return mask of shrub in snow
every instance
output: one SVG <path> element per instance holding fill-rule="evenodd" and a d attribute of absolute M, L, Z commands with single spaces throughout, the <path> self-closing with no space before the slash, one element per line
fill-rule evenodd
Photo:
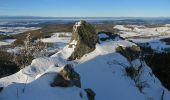
<path fill-rule="evenodd" d="M 125 69 L 128 76 L 130 76 L 133 80 L 135 77 L 135 75 L 136 77 L 138 73 L 138 69 L 137 71 L 134 67 L 126 67 Z"/>
<path fill-rule="evenodd" d="M 33 43 L 31 38 L 30 33 L 27 35 L 25 42 L 24 40 L 24 47 L 16 54 L 14 54 L 13 62 L 14 61 L 18 66 L 22 66 L 20 67 L 22 68 L 28 65 L 32 62 L 32 60 L 36 58 L 48 56 L 47 49 L 47 44 L 43 43 L 39 41 Z"/>
<path fill-rule="evenodd" d="M 0 49 L 0 78 L 11 75 L 15 73 L 21 69 L 17 66 L 17 64 L 12 61 L 13 55 L 12 54 L 5 51 L 1 51 Z"/>
<path fill-rule="evenodd" d="M 49 56 L 48 55 L 48 51 L 47 44 L 46 44 L 42 42 L 39 41 L 35 43 L 33 47 L 33 54 L 34 58 L 45 57 Z"/>
<path fill-rule="evenodd" d="M 73 65 L 68 64 L 63 68 L 65 69 L 61 70 L 55 78 L 53 82 L 51 84 L 52 87 L 58 86 L 61 87 L 70 87 L 74 86 L 81 87 L 80 78 L 79 74 L 76 72 L 74 70 L 72 66 Z"/>

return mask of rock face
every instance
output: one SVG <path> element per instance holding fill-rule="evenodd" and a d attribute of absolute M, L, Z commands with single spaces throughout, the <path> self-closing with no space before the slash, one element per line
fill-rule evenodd
<path fill-rule="evenodd" d="M 68 59 L 69 60 L 73 60 L 81 58 L 84 54 L 92 52 L 95 48 L 96 42 L 97 44 L 98 38 L 97 33 L 95 31 L 94 27 L 90 24 L 85 21 L 82 21 L 78 22 L 74 25 L 73 30 L 72 37 L 70 42 L 74 41 L 73 40 L 77 41 L 76 48 L 75 48 L 73 53 L 72 54 Z"/>
<path fill-rule="evenodd" d="M 116 51 L 124 56 L 130 61 L 134 60 L 139 58 L 141 51 L 140 47 L 134 45 L 131 47 L 125 47 L 125 48 L 121 46 L 120 45 L 117 49 L 116 47 Z"/>
<path fill-rule="evenodd" d="M 57 86 L 62 87 L 70 87 L 74 86 L 81 87 L 80 77 L 78 73 L 74 71 L 73 67 L 71 66 L 73 65 L 67 64 L 64 68 L 64 69 L 59 72 L 59 73 L 55 78 L 53 83 L 51 83 L 52 88 L 53 87 Z"/>
<path fill-rule="evenodd" d="M 0 87 L 0 94 L 3 89 L 3 87 Z"/>
<path fill-rule="evenodd" d="M 170 53 L 154 53 L 154 55 L 147 55 L 145 59 L 146 63 L 150 66 L 154 74 L 161 82 L 169 91 L 170 89 Z"/>
<path fill-rule="evenodd" d="M 85 89 L 85 90 L 87 94 L 88 100 L 95 100 L 95 95 L 96 95 L 92 89 L 88 88 L 89 89 Z"/>

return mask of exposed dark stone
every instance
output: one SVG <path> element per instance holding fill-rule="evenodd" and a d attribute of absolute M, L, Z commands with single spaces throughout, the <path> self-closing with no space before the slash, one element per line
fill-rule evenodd
<path fill-rule="evenodd" d="M 0 92 L 2 92 L 3 88 L 4 87 L 0 87 Z"/>
<path fill-rule="evenodd" d="M 147 55 L 145 58 L 146 63 L 150 66 L 155 76 L 158 77 L 158 78 L 165 87 L 169 90 L 170 90 L 170 53 L 156 53 L 153 55 Z"/>
<path fill-rule="evenodd" d="M 85 89 L 85 90 L 87 94 L 88 100 L 95 100 L 95 95 L 96 95 L 94 91 L 92 89 L 88 88 L 89 89 Z"/>
<path fill-rule="evenodd" d="M 116 48 L 116 51 L 124 56 L 130 61 L 134 60 L 139 58 L 141 52 L 140 47 L 134 45 L 131 47 L 126 47 L 118 46 L 120 47 Z"/>
<path fill-rule="evenodd" d="M 136 75 L 137 77 L 138 71 L 139 70 L 137 70 L 133 67 L 126 67 L 125 69 L 128 76 L 133 79 L 135 78 Z"/>
<path fill-rule="evenodd" d="M 162 41 L 166 43 L 166 45 L 170 45 L 170 38 L 162 38 L 164 39 L 159 39 Z"/>
<path fill-rule="evenodd" d="M 92 52 L 95 48 L 96 44 L 98 40 L 98 37 L 93 26 L 85 21 L 80 21 L 78 24 L 77 22 L 75 26 L 74 24 L 73 31 L 71 39 L 70 43 L 71 42 L 74 40 L 78 42 L 77 43 L 73 53 L 72 54 L 68 59 L 69 60 L 71 60 L 80 59 L 84 54 Z"/>
<path fill-rule="evenodd" d="M 61 70 L 55 78 L 53 83 L 51 83 L 52 88 L 53 87 L 57 86 L 62 87 L 70 87 L 74 86 L 81 87 L 80 77 L 78 73 L 74 71 L 74 70 L 71 64 L 67 64 L 64 68 L 65 69 Z"/>

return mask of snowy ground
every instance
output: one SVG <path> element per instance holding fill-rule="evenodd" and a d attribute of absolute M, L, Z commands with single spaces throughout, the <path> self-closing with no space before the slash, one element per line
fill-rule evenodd
<path fill-rule="evenodd" d="M 41 29 L 38 27 L 0 27 L 0 34 L 17 34 L 22 33 L 27 31 Z"/>
<path fill-rule="evenodd" d="M 96 45 L 96 49 L 92 52 L 83 56 L 81 59 L 73 61 L 67 61 L 67 58 L 71 55 L 74 50 L 75 46 L 71 48 L 67 45 L 62 49 L 58 52 L 50 57 L 44 58 L 39 58 L 32 60 L 32 64 L 21 70 L 17 73 L 13 75 L 0 79 L 0 87 L 5 87 L 0 94 L 0 100 L 55 100 L 87 100 L 86 94 L 83 89 L 86 88 L 92 88 L 96 94 L 95 100 L 99 100 L 114 100 L 161 100 L 162 96 L 162 92 L 164 91 L 164 97 L 163 95 L 164 100 L 170 100 L 170 92 L 163 87 L 160 82 L 152 73 L 151 69 L 145 64 L 139 77 L 140 83 L 145 82 L 147 85 L 143 87 L 141 92 L 136 86 L 136 83 L 126 74 L 125 69 L 125 65 L 124 67 L 116 63 L 117 62 L 124 64 L 128 66 L 130 64 L 127 59 L 115 51 L 118 46 L 129 47 L 136 44 L 123 40 L 117 40 L 115 41 L 106 41 Z M 76 71 L 80 74 L 81 80 L 82 88 L 74 87 L 65 88 L 57 87 L 51 87 L 49 85 L 52 81 L 55 75 L 62 69 L 64 65 L 69 64 L 67 63 L 72 63 Z M 51 38 L 43 39 L 41 40 L 47 42 L 51 42 L 56 43 L 61 42 L 68 43 L 68 39 L 58 39 L 58 33 L 55 33 Z M 139 67 L 141 64 L 138 58 L 131 63 L 135 65 L 133 66 Z M 77 42 L 74 40 L 70 43 L 76 45 Z M 83 95 L 82 99 L 80 96 L 80 91 Z M 56 64 L 61 67 L 55 67 Z"/>
<path fill-rule="evenodd" d="M 66 46 L 69 42 L 72 34 L 68 32 L 62 32 L 58 33 L 53 33 L 53 35 L 51 37 L 47 38 L 41 39 L 42 42 L 47 43 L 51 43 L 55 44 L 60 48 L 62 48 Z"/>
<path fill-rule="evenodd" d="M 157 52 L 165 52 L 164 49 L 170 49 L 170 45 L 167 45 L 166 42 L 161 41 L 160 39 L 162 39 L 166 37 L 161 37 L 159 38 L 158 36 L 157 38 L 143 39 L 130 39 L 134 42 L 137 43 L 144 44 L 143 47 L 144 45 L 149 46 L 154 50 Z"/>
<path fill-rule="evenodd" d="M 144 26 L 130 25 L 125 25 L 127 26 L 123 25 L 116 25 L 116 26 L 112 28 L 116 29 L 120 31 L 118 34 L 120 34 L 122 37 L 127 38 L 131 38 L 136 37 L 141 38 L 139 37 L 143 38 L 152 37 L 165 36 L 170 35 L 170 27 L 166 25 L 164 27 L 160 27 L 150 28 Z"/>
<path fill-rule="evenodd" d="M 10 45 L 17 39 L 5 39 L 7 40 L 0 41 L 0 46 L 6 45 Z"/>
<path fill-rule="evenodd" d="M 169 49 L 170 47 L 170 45 L 168 45 L 164 42 L 159 39 L 161 39 L 170 37 L 170 26 L 167 24 L 161 27 L 149 28 L 144 26 L 138 25 L 117 25 L 113 28 L 119 30 L 118 34 L 123 37 L 133 41 L 133 42 L 137 43 L 141 43 L 145 44 L 147 43 L 151 48 L 157 52 L 161 52 L 165 50 L 163 49 Z"/>
<path fill-rule="evenodd" d="M 95 100 L 170 100 L 170 92 L 162 86 L 160 82 L 154 75 L 149 67 L 145 63 L 140 61 L 140 59 L 136 59 L 131 62 L 128 61 L 127 58 L 116 52 L 116 48 L 120 46 L 125 47 L 129 47 L 137 45 L 133 43 L 126 40 L 116 39 L 113 41 L 109 40 L 102 42 L 96 44 L 96 48 L 92 53 L 86 54 L 80 59 L 72 61 L 68 61 L 67 59 L 72 53 L 77 43 L 74 39 L 71 43 L 70 39 L 71 33 L 55 33 L 49 38 L 39 39 L 43 42 L 58 45 L 51 49 L 54 50 L 60 50 L 50 57 L 46 57 L 34 59 L 31 64 L 18 72 L 10 76 L 6 77 L 0 79 L 0 87 L 5 87 L 0 93 L 0 100 L 87 100 L 87 95 L 84 90 L 86 88 L 90 88 L 96 93 Z M 50 84 L 53 80 L 55 76 L 61 71 L 66 64 L 73 64 L 75 71 L 79 73 L 81 78 L 81 88 L 75 87 L 69 87 L 65 88 L 61 87 L 51 87 Z M 120 35 L 126 38 L 140 36 L 140 37 L 145 36 L 147 37 L 152 36 L 157 36 L 161 33 L 169 34 L 169 27 L 167 26 L 164 28 L 142 28 L 145 26 L 130 26 L 135 27 L 134 29 L 125 27 L 121 25 L 113 27 L 122 31 Z M 138 79 L 137 83 L 135 80 L 128 76 L 125 69 L 131 66 L 138 70 L 140 66 L 142 66 L 140 73 L 136 78 Z M 156 45 L 165 46 L 156 39 L 155 40 L 152 38 L 144 41 L 152 43 L 153 48 L 157 48 Z M 105 34 L 100 34 L 99 37 L 105 38 L 109 37 Z M 141 42 L 145 42 L 142 40 L 137 39 L 132 41 Z M 71 47 L 69 47 L 68 43 L 74 45 Z M 83 95 L 80 98 L 80 92 Z M 141 90 L 138 85 L 142 86 Z M 57 64 L 60 67 L 56 67 Z"/>

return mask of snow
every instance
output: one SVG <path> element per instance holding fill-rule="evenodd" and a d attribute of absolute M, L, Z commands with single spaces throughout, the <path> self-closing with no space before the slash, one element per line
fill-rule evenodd
<path fill-rule="evenodd" d="M 9 43 L 1 41 L 0 42 L 0 46 L 5 45 L 9 45 Z"/>
<path fill-rule="evenodd" d="M 94 53 L 91 53 L 90 56 L 95 56 L 93 59 L 86 61 L 83 59 L 89 59 L 85 57 L 87 57 L 90 55 L 87 56 L 82 58 L 83 62 L 81 62 L 81 64 L 75 67 L 76 70 L 79 74 L 80 72 L 82 83 L 82 87 L 87 88 L 87 87 L 91 87 L 95 92 L 97 94 L 96 96 L 96 100 L 105 100 L 106 96 L 107 98 L 107 100 L 111 100 L 115 98 L 118 100 L 123 100 L 127 99 L 130 100 L 134 100 L 138 98 L 138 100 L 144 100 L 144 98 L 139 92 L 133 85 L 130 85 L 130 79 L 121 76 L 125 75 L 124 74 L 122 67 L 112 64 L 107 64 L 110 62 L 114 59 L 120 60 L 120 55 L 115 53 L 116 54 L 109 54 L 96 56 L 96 52 L 94 50 Z M 101 52 L 97 52 L 100 54 L 101 54 Z M 132 80 L 131 82 L 133 83 Z M 107 50 L 106 48 L 105 50 Z M 126 91 L 127 90 L 129 91 Z"/>
<path fill-rule="evenodd" d="M 81 89 L 88 88 L 92 88 L 96 94 L 95 100 L 104 100 L 107 96 L 107 100 L 112 100 L 116 98 L 118 100 L 145 100 L 149 98 L 153 98 L 153 100 L 159 100 L 163 88 L 166 92 L 167 98 L 170 98 L 170 92 L 165 89 L 163 87 L 159 81 L 154 75 L 150 77 L 151 69 L 147 66 L 143 67 L 144 73 L 140 76 L 141 80 L 145 81 L 152 87 L 147 87 L 143 89 L 143 93 L 142 94 L 135 85 L 135 82 L 131 78 L 126 75 L 125 68 L 115 63 L 118 62 L 122 63 L 128 66 L 129 64 L 126 58 L 119 54 L 114 51 L 119 46 L 129 46 L 136 45 L 132 43 L 125 40 L 105 42 L 101 44 L 96 44 L 96 49 L 92 52 L 83 56 L 80 60 L 73 61 L 75 66 L 75 70 L 80 74 L 81 80 L 82 88 L 73 87 L 67 88 L 63 88 L 59 87 L 53 88 L 49 86 L 50 83 L 56 74 L 63 68 L 64 64 L 70 63 L 66 59 L 71 55 L 75 47 L 77 42 L 74 40 L 70 43 L 74 46 L 70 49 L 68 45 L 60 51 L 49 58 L 40 58 L 33 60 L 31 64 L 17 73 L 8 77 L 0 79 L 1 86 L 6 87 L 0 94 L 0 100 L 17 100 L 18 98 L 24 100 L 35 100 L 39 99 L 44 100 L 52 100 L 55 98 L 58 100 L 87 100 L 88 97 L 80 98 L 79 93 L 82 92 L 85 96 L 85 92 Z M 139 61 L 137 60 L 132 63 L 138 65 Z M 24 93 L 22 92 L 25 86 L 26 82 L 26 87 Z M 62 67 L 56 67 L 55 64 L 60 64 L 58 65 Z M 164 99 L 167 100 L 169 99 Z"/>
<path fill-rule="evenodd" d="M 162 27 L 148 28 L 143 26 L 142 28 L 142 26 L 132 25 L 127 25 L 127 26 L 132 28 L 127 28 L 123 25 L 117 25 L 113 28 L 116 29 L 120 30 L 119 31 L 118 34 L 121 34 L 119 35 L 125 38 L 141 37 L 144 38 L 151 37 L 166 36 L 170 34 L 170 27 L 166 26 Z"/>
<path fill-rule="evenodd" d="M 122 25 L 117 25 L 113 28 L 116 29 L 124 31 L 131 31 L 131 29 L 129 28 L 127 28 Z"/>
<path fill-rule="evenodd" d="M 135 32 L 123 32 L 123 33 L 119 35 L 122 37 L 126 38 L 129 37 L 137 36 L 141 35 Z"/>
<path fill-rule="evenodd" d="M 167 36 L 163 37 L 159 37 L 144 39 L 139 39 L 141 38 L 137 39 L 131 39 L 132 41 L 136 43 L 140 43 L 142 46 L 149 46 L 156 52 L 165 52 L 164 49 L 169 48 L 170 48 L 170 45 L 166 44 L 165 42 L 161 41 L 161 39 L 169 37 L 170 36 Z M 146 44 L 147 42 L 147 45 Z"/>
<path fill-rule="evenodd" d="M 47 38 L 40 39 L 40 41 L 44 42 L 45 43 L 51 43 L 57 46 L 57 48 L 63 48 L 64 47 L 70 42 L 71 34 L 70 32 L 56 32 L 58 33 L 53 33 L 53 35 L 51 37 Z M 60 36 L 64 35 L 63 36 L 63 37 Z"/>
<path fill-rule="evenodd" d="M 167 24 L 164 26 L 169 27 L 170 27 L 170 24 Z"/>
<path fill-rule="evenodd" d="M 0 41 L 0 46 L 6 45 L 10 45 L 17 39 L 5 39 L 7 40 Z"/>
<path fill-rule="evenodd" d="M 87 100 L 87 98 L 86 94 L 83 89 L 75 87 L 66 88 L 56 87 L 51 87 L 49 86 L 52 81 L 54 78 L 56 74 L 54 73 L 47 73 L 43 75 L 43 76 L 36 80 L 32 82 L 27 84 L 19 83 L 14 84 L 10 85 L 1 93 L 0 94 L 0 100 L 55 100 Z M 80 94 L 81 92 L 83 96 L 81 99 Z M 25 86 L 26 84 L 26 88 Z"/>
<path fill-rule="evenodd" d="M 99 38 L 109 38 L 109 36 L 104 33 L 100 33 L 102 34 L 99 34 Z"/>
<path fill-rule="evenodd" d="M 153 50 L 161 52 L 162 50 L 166 48 L 170 48 L 170 45 L 166 45 L 166 43 L 160 41 L 160 40 L 157 40 L 149 42 L 149 44 Z"/>
<path fill-rule="evenodd" d="M 71 33 L 67 32 L 63 32 L 59 33 L 52 33 L 54 34 L 50 37 L 48 38 L 44 38 L 40 40 L 43 42 L 48 43 L 58 43 L 56 42 L 68 43 L 69 42 L 71 37 Z M 58 37 L 61 35 L 65 35 L 65 37 Z"/>
<path fill-rule="evenodd" d="M 78 26 L 79 27 L 80 27 L 82 23 L 82 21 L 78 21 L 80 22 L 76 22 L 76 23 L 73 27 L 73 31 L 76 31 Z"/>
<path fill-rule="evenodd" d="M 8 48 L 6 51 L 10 53 L 19 53 L 20 50 L 24 48 L 22 47 L 16 47 L 12 48 Z"/>
<path fill-rule="evenodd" d="M 81 26 L 82 22 L 83 21 L 78 21 L 80 22 L 77 22 L 75 26 L 77 26 L 75 27 Z"/>
<path fill-rule="evenodd" d="M 120 62 L 126 65 L 128 65 L 128 61 L 119 54 L 115 52 L 115 47 L 120 46 L 118 45 L 128 46 L 132 46 L 133 44 L 130 45 L 129 42 L 125 41 L 118 41 L 117 43 L 111 42 L 106 44 L 98 45 L 96 46 L 96 50 L 93 52 L 81 58 L 79 62 L 82 62 L 75 67 L 75 68 L 78 73 L 80 73 L 82 82 L 82 87 L 86 88 L 90 87 L 94 90 L 97 95 L 96 96 L 96 100 L 104 100 L 107 96 L 107 100 L 113 100 L 111 99 L 115 98 L 118 100 L 137 100 L 135 99 L 141 100 L 145 100 L 149 98 L 153 98 L 153 100 L 161 100 L 157 98 L 159 97 L 160 99 L 160 95 L 162 91 L 161 89 L 163 88 L 161 84 L 158 80 L 158 79 L 153 76 L 153 77 L 148 74 L 152 72 L 151 71 L 148 66 L 145 66 L 143 70 L 145 70 L 143 74 L 142 72 L 141 78 L 144 77 L 144 78 L 140 80 L 148 82 L 149 86 L 151 86 L 151 88 L 147 88 L 142 91 L 146 94 L 141 93 L 137 87 L 135 85 L 134 81 L 127 77 L 125 73 L 125 69 L 120 66 L 121 65 L 116 65 L 116 61 Z M 133 62 L 136 66 L 139 62 L 138 60 Z M 167 93 L 170 98 L 170 93 L 166 90 Z"/>
<path fill-rule="evenodd" d="M 135 44 L 126 40 L 107 41 L 96 45 L 96 49 L 92 52 L 84 55 L 81 59 L 77 59 L 74 61 L 69 61 L 67 60 L 74 51 L 78 41 L 72 40 L 69 44 L 69 38 L 63 37 L 59 37 L 59 34 L 66 34 L 64 33 L 54 33 L 54 35 L 49 38 L 41 39 L 41 41 L 48 43 L 66 43 L 64 47 L 61 47 L 61 50 L 50 57 L 46 57 L 34 59 L 30 65 L 22 69 L 18 72 L 10 76 L 6 77 L 0 79 L 0 87 L 5 87 L 0 94 L 0 100 L 19 100 L 17 99 L 24 100 L 87 100 L 87 95 L 83 89 L 90 88 L 96 93 L 95 100 L 155 100 L 161 100 L 161 96 L 163 91 L 165 91 L 164 100 L 170 100 L 170 92 L 162 86 L 160 82 L 153 74 L 151 69 L 147 66 L 145 62 L 143 62 L 139 59 L 134 60 L 130 63 L 125 57 L 115 51 L 118 46 L 129 47 L 137 44 Z M 53 80 L 56 75 L 61 71 L 66 64 L 73 64 L 76 72 L 80 74 L 82 88 L 74 87 L 68 87 L 64 88 L 60 87 L 51 87 L 50 84 Z M 131 65 L 136 69 L 139 69 L 140 65 L 144 66 L 141 69 L 140 74 L 133 79 L 128 76 L 125 69 Z M 125 30 L 127 32 L 131 30 L 126 28 L 119 25 L 117 28 Z M 141 91 L 137 86 L 137 84 L 142 84 L 145 83 Z M 135 32 L 133 33 L 128 33 L 126 34 L 138 35 Z M 106 37 L 106 35 L 102 34 L 98 37 Z M 80 98 L 80 92 L 84 96 Z M 139 79 L 136 83 L 135 79 Z M 137 30 L 140 31 L 144 29 Z M 126 66 L 119 65 L 121 64 Z M 78 23 L 78 25 L 82 23 Z M 158 42 L 154 43 L 157 44 Z M 55 66 L 58 65 L 59 67 Z"/>
<path fill-rule="evenodd" d="M 40 27 L 0 27 L 0 34 L 16 34 L 23 33 L 27 31 L 36 30 L 40 29 Z"/>
<path fill-rule="evenodd" d="M 73 46 L 71 47 L 70 48 L 68 44 L 67 46 L 63 48 L 64 49 L 55 54 L 50 57 L 59 57 L 63 59 L 66 59 L 71 56 L 71 55 L 74 51 L 75 46 L 76 48 L 77 41 L 74 40 L 69 44 Z"/>

